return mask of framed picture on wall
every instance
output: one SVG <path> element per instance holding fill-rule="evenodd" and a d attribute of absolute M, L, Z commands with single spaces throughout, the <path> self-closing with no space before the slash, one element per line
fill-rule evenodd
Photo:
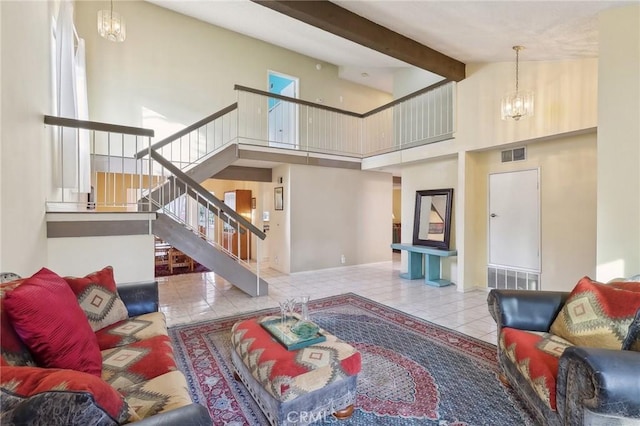
<path fill-rule="evenodd" d="M 274 190 L 274 209 L 277 210 L 282 210 L 284 209 L 283 202 L 283 187 L 276 187 Z"/>

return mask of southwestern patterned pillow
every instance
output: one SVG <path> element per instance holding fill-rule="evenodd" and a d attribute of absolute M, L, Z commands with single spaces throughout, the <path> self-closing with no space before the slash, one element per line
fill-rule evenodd
<path fill-rule="evenodd" d="M 551 332 L 578 346 L 594 347 L 609 349 L 622 349 L 623 343 L 628 334 L 630 326 L 637 312 L 640 308 L 640 292 L 619 288 L 615 286 L 595 282 L 585 276 L 576 285 L 551 327 Z"/>
<path fill-rule="evenodd" d="M 65 279 L 75 294 L 82 309 L 86 315 L 94 332 L 117 322 L 128 318 L 128 312 L 126 306 L 119 296 L 113 274 L 113 269 L 110 265 L 101 270 L 90 274 L 83 278 L 71 277 L 65 277 Z"/>
<path fill-rule="evenodd" d="M 1 367 L 0 383 L 2 394 L 2 420 L 8 424 L 69 424 L 114 425 L 129 421 L 140 420 L 133 411 L 129 414 L 129 408 L 122 395 L 98 377 L 78 371 L 32 367 Z"/>

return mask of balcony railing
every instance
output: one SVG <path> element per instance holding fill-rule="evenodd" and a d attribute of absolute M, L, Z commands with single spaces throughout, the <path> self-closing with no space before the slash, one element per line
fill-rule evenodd
<path fill-rule="evenodd" d="M 360 114 L 241 86 L 235 86 L 238 96 L 238 143 L 363 158 L 452 138 L 455 127 L 454 114 L 455 82 L 444 82 L 429 87 L 366 113 Z"/>
<path fill-rule="evenodd" d="M 100 210 L 137 210 L 140 199 L 169 178 L 164 168 L 150 158 L 149 154 L 155 152 L 182 171 L 187 171 L 229 145 L 237 143 L 305 152 L 362 158 L 382 154 L 451 138 L 455 128 L 454 112 L 455 82 L 443 82 L 412 94 L 364 114 L 356 113 L 236 85 L 237 102 L 160 141 L 153 143 L 154 130 L 46 116 L 45 123 L 52 126 L 54 135 L 53 164 L 54 179 L 47 205 L 49 209 L 83 209 L 95 207 Z M 149 209 L 156 208 L 149 199 Z"/>
<path fill-rule="evenodd" d="M 185 171 L 208 158 L 228 145 L 236 143 L 304 152 L 363 158 L 445 140 L 451 138 L 455 129 L 454 112 L 455 82 L 444 82 L 429 87 L 363 114 L 339 109 L 246 87 L 236 85 L 237 102 L 152 145 L 151 149 L 155 150 Z M 135 158 L 142 158 L 150 152 L 145 148 L 137 152 Z"/>

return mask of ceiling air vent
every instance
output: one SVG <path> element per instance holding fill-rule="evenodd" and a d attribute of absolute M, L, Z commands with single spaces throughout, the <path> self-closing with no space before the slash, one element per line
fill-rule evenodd
<path fill-rule="evenodd" d="M 526 151 L 525 147 L 513 148 L 515 149 L 505 150 L 501 151 L 501 162 L 521 161 L 526 159 Z"/>

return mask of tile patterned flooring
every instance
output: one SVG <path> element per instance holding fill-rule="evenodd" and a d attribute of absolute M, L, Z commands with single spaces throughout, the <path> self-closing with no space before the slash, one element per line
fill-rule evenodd
<path fill-rule="evenodd" d="M 267 308 L 277 307 L 280 301 L 302 295 L 309 295 L 313 299 L 351 292 L 432 322 L 496 345 L 496 326 L 487 309 L 487 291 L 475 290 L 464 293 L 456 291 L 456 286 L 439 288 L 428 286 L 421 280 L 410 281 L 400 278 L 400 256 L 394 253 L 392 261 L 364 265 L 350 266 L 288 275 L 269 269 L 261 275 L 269 284 L 269 296 L 250 297 L 213 273 L 193 273 L 159 278 L 160 310 L 165 313 L 169 326 L 212 319 Z"/>

